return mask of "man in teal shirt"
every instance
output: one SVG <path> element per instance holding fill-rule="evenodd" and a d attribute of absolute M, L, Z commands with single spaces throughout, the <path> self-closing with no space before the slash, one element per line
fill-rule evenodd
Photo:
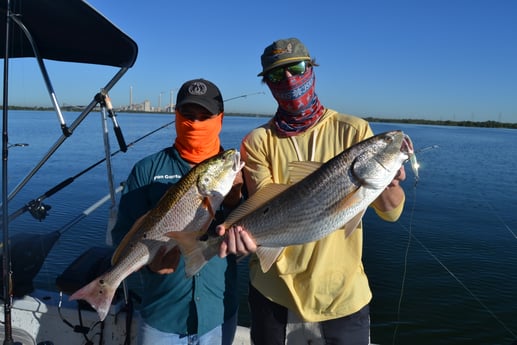
<path fill-rule="evenodd" d="M 144 345 L 174 344 L 225 345 L 231 344 L 235 332 L 238 304 L 235 256 L 227 259 L 214 258 L 197 274 L 191 278 L 186 278 L 183 259 L 176 248 L 166 252 L 164 247 L 148 266 L 140 270 L 142 285 L 142 301 L 140 309 L 142 323 L 139 329 L 139 344 Z M 154 207 L 171 184 L 178 182 L 194 165 L 219 153 L 222 149 L 219 138 L 224 114 L 223 100 L 219 89 L 211 82 L 201 79 L 185 82 L 178 92 L 176 108 L 176 138 L 173 146 L 161 150 L 144 158 L 135 164 L 126 182 L 120 202 L 117 222 L 112 231 L 113 241 L 118 244 L 137 219 Z M 220 223 L 225 214 L 240 202 L 242 177 L 238 176 L 231 192 L 227 195 L 219 213 L 222 217 L 214 223 Z"/>

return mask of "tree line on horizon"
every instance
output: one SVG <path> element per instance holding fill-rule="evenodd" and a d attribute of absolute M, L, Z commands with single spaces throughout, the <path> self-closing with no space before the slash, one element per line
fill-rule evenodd
<path fill-rule="evenodd" d="M 363 118 L 370 122 L 377 122 L 400 123 L 416 124 L 427 125 L 434 125 L 453 126 L 472 127 L 495 128 L 504 128 L 517 129 L 517 123 L 505 123 L 491 120 L 487 121 L 462 121 L 440 120 L 411 119 L 388 119 L 369 117 Z"/>
<path fill-rule="evenodd" d="M 410 119 L 391 119 L 371 117 L 364 117 L 365 121 L 372 122 L 400 123 L 427 125 L 458 126 L 465 127 L 497 128 L 502 128 L 517 129 L 517 123 L 505 123 L 491 120 L 487 121 L 463 121 L 441 120 Z M 20 110 L 53 111 L 55 108 L 37 106 L 33 107 L 21 106 L 9 106 L 9 110 Z M 253 114 L 231 113 L 225 113 L 225 115 L 230 116 L 259 117 L 272 117 L 272 115 L 264 114 Z M 60 110 L 67 111 L 80 111 L 84 108 L 76 106 L 63 106 Z M 145 113 L 141 111 L 135 112 L 126 110 L 122 112 L 133 113 Z M 169 112 L 160 112 L 164 114 L 172 114 Z M 152 112 L 153 114 L 157 114 L 156 112 Z"/>

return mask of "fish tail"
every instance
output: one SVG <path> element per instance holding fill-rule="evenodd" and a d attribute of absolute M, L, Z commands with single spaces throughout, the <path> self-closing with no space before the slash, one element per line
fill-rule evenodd
<path fill-rule="evenodd" d="M 102 276 L 101 276 L 80 289 L 74 293 L 69 297 L 69 300 L 85 300 L 90 304 L 92 308 L 96 310 L 98 314 L 101 321 L 104 320 L 108 312 L 116 291 L 116 287 L 114 287 L 106 283 Z"/>
<path fill-rule="evenodd" d="M 221 238 L 210 238 L 206 241 L 198 241 L 197 245 L 186 251 L 185 248 L 181 248 L 184 256 L 186 277 L 192 277 L 202 269 L 210 259 L 218 254 L 219 246 L 222 240 L 222 236 Z"/>

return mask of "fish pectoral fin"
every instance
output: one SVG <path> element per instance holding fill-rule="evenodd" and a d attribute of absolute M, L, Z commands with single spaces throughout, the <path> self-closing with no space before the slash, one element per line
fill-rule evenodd
<path fill-rule="evenodd" d="M 356 230 L 360 223 L 362 218 L 364 215 L 366 211 L 366 209 L 365 209 L 359 213 L 348 222 L 344 225 L 345 234 L 345 238 L 348 238 Z"/>
<path fill-rule="evenodd" d="M 187 279 L 193 276 L 203 268 L 212 258 L 218 254 L 218 250 L 221 242 L 222 242 L 222 237 L 218 237 L 216 238 L 211 238 L 206 241 L 196 241 L 195 245 L 189 248 L 184 248 L 180 250 L 186 250 L 183 252 L 185 263 L 185 272 Z"/>
<path fill-rule="evenodd" d="M 288 166 L 289 174 L 289 184 L 293 184 L 300 181 L 321 167 L 322 163 L 318 162 L 308 161 L 297 162 L 289 162 Z"/>
<path fill-rule="evenodd" d="M 202 241 L 199 241 L 200 237 L 201 237 L 206 233 L 206 229 L 204 228 L 198 231 L 174 231 L 163 234 L 167 237 L 171 238 L 178 246 L 182 254 L 184 255 L 193 251 L 199 246 Z"/>
<path fill-rule="evenodd" d="M 172 239 L 176 242 L 177 242 L 180 247 L 182 246 L 186 247 L 190 244 L 194 243 L 196 241 L 205 233 L 205 229 L 201 229 L 203 230 L 195 231 L 171 231 L 164 234 L 164 236 L 168 237 Z"/>
<path fill-rule="evenodd" d="M 185 275 L 188 279 L 196 274 L 205 266 L 209 259 L 205 258 L 203 254 L 203 247 L 197 247 L 184 254 L 185 266 Z"/>
<path fill-rule="evenodd" d="M 359 203 L 365 198 L 364 194 L 365 190 L 362 188 L 358 188 L 337 204 L 336 208 L 340 210 L 351 209 L 356 208 L 358 203 Z M 366 211 L 366 207 L 346 223 L 340 226 L 345 229 L 345 238 L 349 237 L 357 228 L 362 218 Z"/>
<path fill-rule="evenodd" d="M 215 212 L 214 208 L 213 208 L 209 198 L 208 197 L 204 197 L 202 200 L 202 204 L 207 210 L 211 218 L 211 219 L 215 219 Z"/>
<path fill-rule="evenodd" d="M 350 193 L 343 199 L 334 206 L 339 210 L 342 210 L 353 207 L 362 201 L 364 197 L 364 189 L 360 188 L 357 188 L 357 189 Z"/>
<path fill-rule="evenodd" d="M 133 238 L 135 234 L 136 233 L 137 233 L 144 222 L 145 218 L 148 214 L 150 212 L 147 212 L 135 221 L 135 222 L 129 231 L 125 235 L 113 254 L 112 257 L 111 261 L 112 265 L 116 264 L 117 263 L 122 252 L 127 246 Z"/>
<path fill-rule="evenodd" d="M 267 272 L 276 261 L 284 249 L 284 247 L 263 247 L 261 246 L 257 248 L 256 254 L 259 259 L 261 268 L 264 273 Z"/>
<path fill-rule="evenodd" d="M 248 214 L 254 211 L 279 194 L 290 187 L 286 184 L 279 184 L 271 183 L 266 185 L 260 189 L 256 192 L 238 207 L 232 211 L 223 224 L 227 228 L 236 223 L 242 218 Z"/>

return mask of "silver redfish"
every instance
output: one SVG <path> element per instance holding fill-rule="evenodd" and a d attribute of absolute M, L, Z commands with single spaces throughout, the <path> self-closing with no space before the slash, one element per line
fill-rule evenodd
<path fill-rule="evenodd" d="M 306 243 L 320 239 L 340 228 L 344 228 L 347 237 L 355 230 L 368 206 L 381 194 L 394 178 L 401 166 L 413 153 L 411 140 L 401 131 L 391 131 L 374 136 L 352 146 L 324 164 L 311 162 L 294 162 L 290 164 L 290 175 L 294 184 L 284 185 L 272 184 L 266 185 L 230 214 L 224 223 L 224 227 L 241 226 L 249 231 L 258 245 L 257 255 L 260 260 L 263 272 L 268 270 L 286 246 Z M 195 274 L 211 257 L 217 254 L 220 243 L 224 239 L 220 237 L 179 246 L 185 256 L 187 275 Z"/>
<path fill-rule="evenodd" d="M 239 152 L 232 149 L 224 152 L 195 166 L 177 183 L 171 186 L 160 200 L 156 207 L 137 220 L 115 251 L 113 256 L 111 269 L 70 296 L 70 300 L 81 299 L 86 300 L 97 312 L 101 321 L 105 318 L 116 290 L 120 283 L 129 275 L 150 262 L 162 245 L 166 245 L 171 249 L 177 243 L 165 234 L 172 232 L 182 232 L 196 239 L 206 232 L 215 212 L 219 207 L 225 196 L 230 190 L 236 175 L 244 165 L 241 161 Z"/>

